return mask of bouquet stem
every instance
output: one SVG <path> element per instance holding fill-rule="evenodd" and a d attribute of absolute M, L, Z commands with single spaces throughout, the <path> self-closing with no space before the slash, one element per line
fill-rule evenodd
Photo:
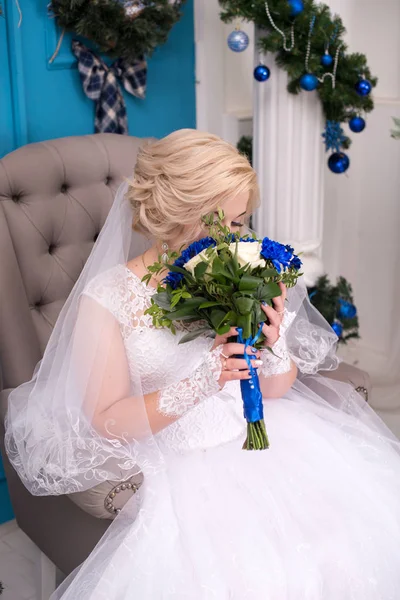
<path fill-rule="evenodd" d="M 242 448 L 245 450 L 263 450 L 269 448 L 269 441 L 265 426 L 264 419 L 262 419 L 256 422 L 247 424 L 247 437 L 244 443 Z"/>
<path fill-rule="evenodd" d="M 245 352 L 244 357 L 248 365 L 251 378 L 247 380 L 241 380 L 240 384 L 244 409 L 244 413 L 247 423 L 247 437 L 242 448 L 245 450 L 264 450 L 269 448 L 269 442 L 264 421 L 263 408 L 263 400 L 257 371 L 252 364 L 251 359 L 247 352 L 247 348 L 255 344 L 261 332 L 261 325 L 259 330 L 254 338 L 250 337 L 243 340 L 243 333 L 241 328 L 238 328 L 238 339 L 239 343 L 244 343 L 245 347 Z"/>

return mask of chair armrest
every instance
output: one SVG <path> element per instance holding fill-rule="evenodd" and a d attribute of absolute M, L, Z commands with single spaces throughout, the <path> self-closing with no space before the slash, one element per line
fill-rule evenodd
<path fill-rule="evenodd" d="M 331 379 L 347 383 L 353 386 L 356 391 L 364 396 L 366 401 L 368 402 L 368 398 L 372 387 L 369 375 L 364 371 L 353 365 L 344 362 L 343 361 L 335 371 L 324 371 L 320 374 Z"/>
<path fill-rule="evenodd" d="M 8 398 L 10 394 L 13 390 L 11 389 L 5 389 L 0 391 L 0 425 L 3 426 L 8 406 Z"/>

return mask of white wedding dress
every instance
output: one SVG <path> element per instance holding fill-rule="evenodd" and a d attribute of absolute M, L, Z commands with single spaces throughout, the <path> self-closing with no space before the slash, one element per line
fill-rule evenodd
<path fill-rule="evenodd" d="M 270 450 L 250 453 L 242 450 L 246 430 L 239 384 L 233 381 L 221 392 L 199 404 L 154 437 L 166 457 L 164 475 L 154 477 L 150 487 L 146 483 L 119 514 L 98 546 L 77 573 L 60 588 L 56 597 L 66 600 L 398 600 L 400 596 L 400 458 L 390 445 L 350 415 L 323 402 L 316 402 L 312 394 L 292 389 L 285 397 L 264 401 L 265 421 L 270 441 Z M 150 317 L 143 314 L 154 292 L 124 266 L 119 265 L 92 282 L 85 293 L 112 313 L 119 322 L 129 364 L 140 368 L 145 393 L 162 389 L 189 376 L 185 369 L 191 355 L 200 356 L 209 350 L 211 340 L 203 338 L 178 346 L 169 330 L 154 330 Z"/>

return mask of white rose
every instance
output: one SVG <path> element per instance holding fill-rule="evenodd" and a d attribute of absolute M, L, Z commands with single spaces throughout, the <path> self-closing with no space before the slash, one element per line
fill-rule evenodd
<path fill-rule="evenodd" d="M 266 267 L 266 261 L 260 257 L 260 253 L 262 248 L 261 242 L 237 242 L 238 250 L 237 257 L 240 267 L 250 264 L 251 268 L 254 269 L 258 267 Z M 229 247 L 233 255 L 236 250 L 236 243 L 231 243 Z"/>
<path fill-rule="evenodd" d="M 210 272 L 212 267 L 212 263 L 213 259 L 216 254 L 215 248 L 210 255 L 206 255 L 207 249 L 206 249 L 201 252 L 189 260 L 183 267 L 194 276 L 194 271 L 196 266 L 202 262 L 208 263 L 208 268 L 207 266 L 206 272 Z"/>

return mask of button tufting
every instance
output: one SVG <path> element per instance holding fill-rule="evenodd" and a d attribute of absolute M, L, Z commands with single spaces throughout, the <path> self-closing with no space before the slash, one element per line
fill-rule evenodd
<path fill-rule="evenodd" d="M 56 248 L 57 247 L 53 244 L 50 244 L 48 251 L 50 255 L 53 254 Z"/>
<path fill-rule="evenodd" d="M 66 193 L 68 189 L 68 185 L 66 183 L 62 184 L 62 185 L 60 189 L 61 189 L 61 193 Z"/>
<path fill-rule="evenodd" d="M 112 178 L 111 176 L 107 176 L 105 180 L 105 184 L 108 185 L 112 182 Z"/>
<path fill-rule="evenodd" d="M 12 198 L 12 201 L 16 203 L 20 202 L 21 198 L 21 194 L 13 194 L 11 198 Z"/>

